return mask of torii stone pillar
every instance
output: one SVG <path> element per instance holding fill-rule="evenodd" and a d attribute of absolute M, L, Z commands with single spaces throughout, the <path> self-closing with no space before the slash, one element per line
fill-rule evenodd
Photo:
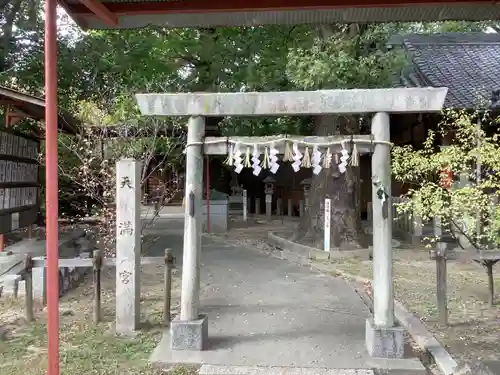
<path fill-rule="evenodd" d="M 203 175 L 203 140 L 205 129 L 205 119 L 199 116 L 189 118 L 188 125 L 186 163 L 185 208 L 182 276 L 181 303 L 180 318 L 173 321 L 171 325 L 171 348 L 175 350 L 204 350 L 208 339 L 208 321 L 206 316 L 199 314 L 200 268 L 202 221 Z"/>
<path fill-rule="evenodd" d="M 390 138 L 390 128 L 389 115 L 385 113 L 376 113 L 372 120 L 372 126 L 371 130 L 374 141 L 388 142 L 387 144 L 379 143 L 374 145 L 374 152 L 372 156 L 372 181 L 373 249 L 373 291 L 374 301 L 373 318 L 368 319 L 366 323 L 366 344 L 370 355 L 377 357 L 402 358 L 404 350 L 404 329 L 395 325 L 394 311 L 392 270 L 393 266 L 392 251 L 391 169 L 390 162 L 391 153 Z M 379 197 L 379 187 L 374 185 L 378 180 L 381 184 L 386 196 L 384 203 Z"/>

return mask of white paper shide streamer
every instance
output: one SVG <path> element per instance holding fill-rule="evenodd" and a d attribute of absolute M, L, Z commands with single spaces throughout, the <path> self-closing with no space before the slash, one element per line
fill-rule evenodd
<path fill-rule="evenodd" d="M 295 142 L 294 142 L 292 147 L 293 153 L 293 158 L 294 162 L 292 163 L 292 167 L 295 172 L 298 172 L 300 169 L 301 164 L 301 160 L 303 156 L 299 149 L 298 144 Z"/>
<path fill-rule="evenodd" d="M 260 155 L 257 144 L 253 146 L 252 160 L 253 175 L 258 176 L 260 173 L 262 169 L 260 166 L 260 158 L 259 160 Z"/>
<path fill-rule="evenodd" d="M 278 162 L 278 156 L 279 152 L 276 148 L 274 143 L 272 143 L 269 152 L 270 158 L 269 162 L 270 166 L 270 171 L 274 174 L 276 173 L 280 166 Z"/>
<path fill-rule="evenodd" d="M 235 172 L 239 174 L 242 171 L 243 167 L 242 161 L 243 163 L 242 153 L 240 149 L 240 143 L 235 143 L 232 149 L 232 152 L 233 164 L 235 168 Z"/>
<path fill-rule="evenodd" d="M 323 160 L 323 168 L 325 168 L 327 169 L 331 167 L 332 159 L 332 154 L 329 147 L 328 147 L 324 155 Z"/>
<path fill-rule="evenodd" d="M 319 150 L 317 146 L 314 146 L 311 158 L 311 163 L 313 170 L 314 175 L 318 175 L 321 171 L 322 170 L 321 161 L 322 154 Z"/>
<path fill-rule="evenodd" d="M 346 172 L 347 162 L 349 158 L 349 153 L 345 147 L 345 144 L 342 144 L 342 147 L 340 160 L 340 164 L 338 164 L 339 171 L 342 173 L 344 173 Z"/>

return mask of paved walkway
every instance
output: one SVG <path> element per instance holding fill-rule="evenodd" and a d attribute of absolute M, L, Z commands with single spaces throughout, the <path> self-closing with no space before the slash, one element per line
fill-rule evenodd
<path fill-rule="evenodd" d="M 370 312 L 350 285 L 341 279 L 315 273 L 304 267 L 282 260 L 270 257 L 258 251 L 239 246 L 235 247 L 204 236 L 202 250 L 202 271 L 201 312 L 209 316 L 209 350 L 199 352 L 170 350 L 168 333 L 153 354 L 152 361 L 166 363 L 198 363 L 214 365 L 298 367 L 302 368 L 365 369 L 377 367 L 365 350 L 365 321 Z M 148 253 L 152 255 L 159 255 L 165 246 L 172 247 L 179 263 L 182 259 L 182 235 L 178 225 L 164 225 L 175 230 L 162 238 Z M 155 233 L 162 227 L 162 223 L 155 225 Z"/>

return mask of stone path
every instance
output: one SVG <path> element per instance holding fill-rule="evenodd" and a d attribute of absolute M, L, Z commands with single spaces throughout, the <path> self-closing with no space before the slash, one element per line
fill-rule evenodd
<path fill-rule="evenodd" d="M 370 313 L 360 298 L 346 281 L 310 271 L 304 267 L 271 257 L 261 252 L 204 236 L 202 248 L 202 271 L 201 313 L 209 315 L 209 350 L 198 352 L 170 350 L 168 332 L 151 357 L 151 361 L 166 364 L 181 363 L 234 366 L 265 366 L 293 368 L 340 369 L 368 369 L 379 367 L 379 363 L 368 356 L 365 346 L 365 322 Z M 150 251 L 148 255 L 159 255 L 166 246 L 173 248 L 179 267 L 182 259 L 182 233 L 176 231 L 161 238 Z"/>

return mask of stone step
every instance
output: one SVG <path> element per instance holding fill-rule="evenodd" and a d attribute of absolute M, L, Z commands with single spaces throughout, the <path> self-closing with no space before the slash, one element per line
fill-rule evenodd
<path fill-rule="evenodd" d="M 370 369 L 335 369 L 313 368 L 280 367 L 252 366 L 235 366 L 213 365 L 203 365 L 199 371 L 199 375 L 375 375 L 374 371 Z"/>

